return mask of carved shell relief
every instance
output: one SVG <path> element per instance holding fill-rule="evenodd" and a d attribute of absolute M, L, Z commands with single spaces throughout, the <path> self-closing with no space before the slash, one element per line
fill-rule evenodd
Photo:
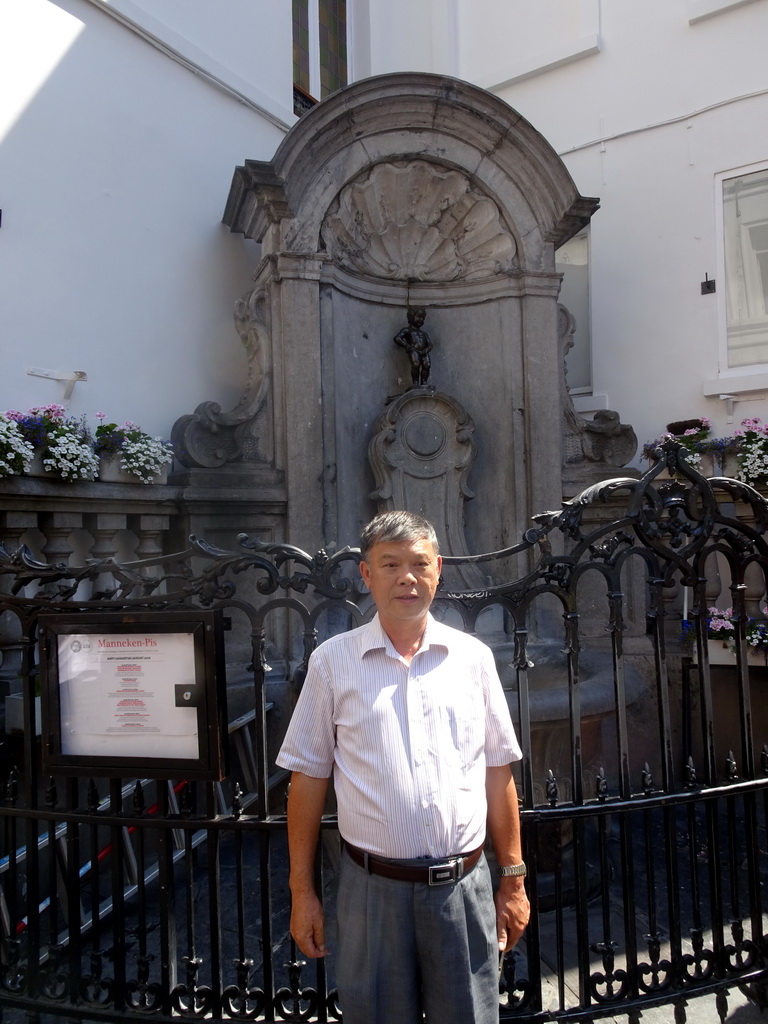
<path fill-rule="evenodd" d="M 458 280 L 476 280 L 513 273 L 516 268 L 514 239 L 503 224 L 496 203 L 475 189 L 465 174 L 421 160 L 378 164 L 343 189 L 329 209 L 321 233 L 328 254 L 344 269 L 360 274 L 389 279 L 443 282 Z"/>

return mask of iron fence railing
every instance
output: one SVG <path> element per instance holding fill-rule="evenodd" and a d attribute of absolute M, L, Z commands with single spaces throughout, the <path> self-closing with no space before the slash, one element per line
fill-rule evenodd
<path fill-rule="evenodd" d="M 273 762 L 310 653 L 319 639 L 363 620 L 372 610 L 356 581 L 357 550 L 327 550 L 313 556 L 286 544 L 266 545 L 242 535 L 228 552 L 196 540 L 188 550 L 129 563 L 95 557 L 80 565 L 42 560 L 21 547 L 0 549 L 0 675 L 21 689 L 21 730 L 6 726 L 0 758 L 4 798 L 0 811 L 0 1010 L 17 1007 L 38 1019 L 99 1020 L 178 1019 L 324 1021 L 340 1018 L 333 956 L 307 966 L 290 940 L 284 800 L 287 779 Z M 608 481 L 538 518 L 518 546 L 468 559 L 489 574 L 487 588 L 471 593 L 442 589 L 434 613 L 484 637 L 494 649 L 524 750 L 517 772 L 534 917 L 521 945 L 503 964 L 500 986 L 501 1019 L 588 1021 L 672 1003 L 681 1022 L 693 997 L 716 991 L 722 1011 L 734 985 L 765 999 L 766 967 L 764 885 L 767 865 L 768 765 L 765 664 L 751 664 L 747 628 L 755 572 L 766 582 L 768 504 L 748 486 L 721 478 L 705 481 L 678 459 L 679 448 L 670 442 L 645 478 Z M 248 662 L 249 700 L 227 715 L 231 770 L 223 781 L 44 776 L 35 710 L 38 625 L 41 614 L 150 609 L 157 615 L 187 607 L 219 608 L 227 618 L 227 666 L 239 678 Z M 707 643 L 708 602 L 714 575 L 733 608 L 733 638 L 726 665 L 712 664 Z M 333 939 L 337 833 L 329 812 L 316 868 Z M 685 643 L 681 644 L 680 588 L 687 588 Z"/>

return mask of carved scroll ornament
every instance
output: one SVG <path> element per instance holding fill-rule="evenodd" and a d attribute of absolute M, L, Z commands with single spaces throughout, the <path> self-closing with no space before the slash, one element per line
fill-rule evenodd
<path fill-rule="evenodd" d="M 637 437 L 632 427 L 621 422 L 619 413 L 614 410 L 598 410 L 592 420 L 587 420 L 576 411 L 572 398 L 567 388 L 565 356 L 573 346 L 576 320 L 565 305 L 558 304 L 558 329 L 562 361 L 563 383 L 563 425 L 564 465 L 571 466 L 600 464 L 606 468 L 616 468 L 624 466 L 631 461 L 637 451 Z"/>
<path fill-rule="evenodd" d="M 183 415 L 174 424 L 171 435 L 177 460 L 186 467 L 215 468 L 228 463 L 265 461 L 258 458 L 257 441 L 254 432 L 254 421 L 266 398 L 270 379 L 268 336 L 266 322 L 266 296 L 262 290 L 254 290 L 237 302 L 235 309 L 235 325 L 247 354 L 247 381 L 245 391 L 235 407 L 228 412 L 222 412 L 219 404 L 212 401 L 202 402 L 192 414 Z"/>

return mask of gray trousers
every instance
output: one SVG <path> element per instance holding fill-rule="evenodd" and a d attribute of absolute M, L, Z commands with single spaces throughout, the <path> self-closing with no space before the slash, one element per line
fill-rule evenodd
<path fill-rule="evenodd" d="M 454 884 L 435 886 L 397 881 L 375 876 L 353 862 L 345 850 L 342 855 L 337 909 L 338 929 L 336 976 L 344 1024 L 421 1024 L 424 1015 L 428 1024 L 499 1024 L 498 951 L 491 877 L 484 855 L 467 876 Z"/>

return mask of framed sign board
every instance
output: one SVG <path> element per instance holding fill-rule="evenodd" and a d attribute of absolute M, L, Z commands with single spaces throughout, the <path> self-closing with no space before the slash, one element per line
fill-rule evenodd
<path fill-rule="evenodd" d="M 226 774 L 224 737 L 226 733 L 225 688 L 221 613 L 192 609 L 185 611 L 111 613 L 55 614 L 40 616 L 39 627 L 44 772 L 113 777 L 140 777 L 219 780 Z"/>

